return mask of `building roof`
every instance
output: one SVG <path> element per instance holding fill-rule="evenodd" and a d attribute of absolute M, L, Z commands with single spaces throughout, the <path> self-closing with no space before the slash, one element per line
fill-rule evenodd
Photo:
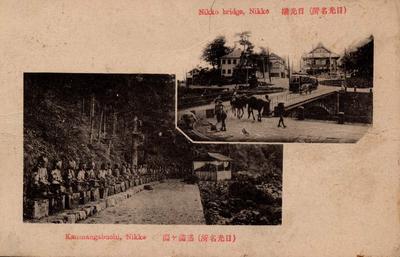
<path fill-rule="evenodd" d="M 210 153 L 209 151 L 208 155 L 217 160 L 224 161 L 228 161 L 232 160 L 232 159 L 224 155 L 217 153 Z"/>
<path fill-rule="evenodd" d="M 226 156 L 219 153 L 215 153 L 207 152 L 207 153 L 202 155 L 197 158 L 197 160 L 202 161 L 215 161 L 213 160 L 222 161 L 231 161 L 232 159 Z"/>
<path fill-rule="evenodd" d="M 242 53 L 242 50 L 238 48 L 235 48 L 235 49 L 226 55 L 220 58 L 240 58 Z"/>
<path fill-rule="evenodd" d="M 270 53 L 270 57 L 269 55 L 270 59 L 278 59 L 284 61 L 284 59 L 276 54 L 274 53 Z"/>
<path fill-rule="evenodd" d="M 326 48 L 322 43 L 320 43 L 308 53 L 303 55 L 302 57 L 305 58 L 339 58 L 340 56 Z"/>

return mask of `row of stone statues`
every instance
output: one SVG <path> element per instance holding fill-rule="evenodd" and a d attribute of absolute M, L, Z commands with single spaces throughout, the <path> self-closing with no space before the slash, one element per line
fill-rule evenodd
<path fill-rule="evenodd" d="M 48 160 L 45 156 L 41 156 L 36 167 L 31 174 L 29 189 L 29 195 L 32 197 L 45 197 L 51 195 L 57 195 L 65 193 L 71 193 L 84 191 L 94 187 L 106 187 L 123 181 L 146 176 L 152 177 L 159 176 L 164 177 L 168 172 L 168 168 L 160 166 L 148 168 L 145 164 L 133 167 L 129 164 L 124 163 L 120 164 L 115 163 L 113 166 L 109 163 L 102 163 L 98 169 L 94 161 L 86 162 L 80 162 L 79 166 L 75 160 L 69 160 L 66 166 L 62 160 L 54 160 L 53 167 L 48 169 L 49 164 Z"/>

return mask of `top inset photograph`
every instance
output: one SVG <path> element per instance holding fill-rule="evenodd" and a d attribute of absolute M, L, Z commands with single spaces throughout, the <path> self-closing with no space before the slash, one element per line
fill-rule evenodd
<path fill-rule="evenodd" d="M 251 30 L 232 34 L 218 36 L 205 43 L 201 52 L 192 55 L 198 61 L 196 65 L 187 68 L 182 79 L 177 82 L 177 128 L 194 142 L 210 141 L 215 142 L 278 142 L 317 143 L 356 143 L 372 125 L 373 115 L 373 74 L 374 40 L 372 35 L 358 36 L 354 38 L 347 37 L 340 42 L 325 42 L 317 37 L 300 42 L 293 48 L 285 46 L 288 42 L 283 42 L 280 50 L 278 44 L 270 48 L 264 40 L 254 36 Z"/>

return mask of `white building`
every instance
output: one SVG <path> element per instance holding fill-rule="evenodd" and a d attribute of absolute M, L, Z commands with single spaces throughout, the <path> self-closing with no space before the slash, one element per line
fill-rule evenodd
<path fill-rule="evenodd" d="M 272 52 L 269 56 L 269 60 L 271 67 L 270 73 L 271 77 L 283 78 L 287 77 L 288 73 L 287 71 L 288 71 L 286 63 L 284 59 L 277 55 L 273 53 Z"/>
<path fill-rule="evenodd" d="M 227 77 L 231 77 L 235 68 L 240 64 L 240 60 L 242 55 L 242 49 L 236 48 L 230 53 L 222 57 L 221 58 L 221 76 Z M 269 54 L 269 60 L 271 69 L 270 72 L 272 77 L 278 77 L 285 78 L 287 75 L 287 66 L 285 60 L 279 56 L 273 53 Z M 258 78 L 268 77 L 268 69 L 265 63 L 265 68 L 264 75 L 262 70 L 257 69 L 257 74 L 256 74 Z"/>
<path fill-rule="evenodd" d="M 320 42 L 317 46 L 308 53 L 302 56 L 301 70 L 303 70 L 309 74 L 316 75 L 320 74 L 327 73 L 337 72 L 338 67 L 337 62 L 340 56 L 338 54 L 334 53 L 328 49 Z"/>
<path fill-rule="evenodd" d="M 214 181 L 223 180 L 227 180 L 231 179 L 231 161 L 232 159 L 228 157 L 218 153 L 208 153 L 199 157 L 197 160 L 193 161 L 193 170 L 197 177 L 201 180 L 209 180 Z"/>
<path fill-rule="evenodd" d="M 236 48 L 230 53 L 222 57 L 221 58 L 220 63 L 221 61 L 221 76 L 230 77 L 232 76 L 234 68 L 239 65 L 242 52 L 243 51 L 238 48 Z"/>

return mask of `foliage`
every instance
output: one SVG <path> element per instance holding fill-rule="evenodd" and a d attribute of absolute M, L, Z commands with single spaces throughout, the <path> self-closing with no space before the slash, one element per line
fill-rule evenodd
<path fill-rule="evenodd" d="M 374 39 L 372 35 L 367 39 L 367 42 L 353 50 L 348 52 L 346 51 L 344 57 L 343 55 L 341 67 L 348 73 L 352 74 L 352 76 L 362 78 L 368 79 L 372 81 L 373 75 L 373 63 L 374 43 Z"/>
<path fill-rule="evenodd" d="M 80 74 L 25 74 L 24 87 L 24 175 L 28 178 L 40 155 L 45 155 L 51 161 L 58 158 L 65 160 L 73 159 L 79 162 L 88 162 L 92 160 L 98 163 L 105 162 L 117 163 L 122 162 L 131 162 L 133 119 L 136 115 L 142 122 L 141 131 L 144 135 L 144 139 L 139 147 L 139 162 L 154 165 L 176 166 L 190 168 L 191 164 L 190 159 L 186 158 L 190 150 L 190 146 L 185 138 L 175 131 L 174 120 L 174 77 L 167 75 Z M 90 105 L 92 96 L 95 100 L 93 120 L 93 139 L 90 143 Z M 103 110 L 106 133 L 99 136 L 99 127 L 101 119 L 101 110 Z M 116 114 L 115 135 L 113 135 L 113 112 Z"/>
<path fill-rule="evenodd" d="M 202 59 L 210 64 L 214 68 L 219 68 L 220 64 L 220 58 L 225 55 L 229 53 L 231 50 L 230 48 L 226 46 L 226 40 L 224 36 L 218 36 L 212 41 L 208 44 L 206 46 L 203 50 L 202 55 Z"/>

